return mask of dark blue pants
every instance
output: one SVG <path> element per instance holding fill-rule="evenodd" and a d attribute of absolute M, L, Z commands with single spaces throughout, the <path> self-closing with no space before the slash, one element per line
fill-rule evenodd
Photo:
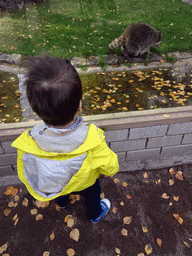
<path fill-rule="evenodd" d="M 100 185 L 98 179 L 97 179 L 95 183 L 91 186 L 84 190 L 77 192 L 73 192 L 73 194 L 78 194 L 83 196 L 85 200 L 85 203 L 91 219 L 95 219 L 99 217 L 101 213 L 102 210 L 100 204 L 100 196 L 101 190 Z M 70 195 L 64 195 L 66 196 L 61 196 L 57 198 L 56 199 L 57 204 L 61 207 L 65 207 L 66 205 L 70 203 L 69 196 Z"/>

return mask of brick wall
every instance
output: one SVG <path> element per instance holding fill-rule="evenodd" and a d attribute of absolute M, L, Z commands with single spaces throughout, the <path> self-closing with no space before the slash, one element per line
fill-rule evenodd
<path fill-rule="evenodd" d="M 145 169 L 153 169 L 172 166 L 184 163 L 192 163 L 192 112 L 191 107 L 179 107 L 181 108 L 164 109 L 145 111 L 121 113 L 105 115 L 91 116 L 84 117 L 85 124 L 94 123 L 105 131 L 106 141 L 110 148 L 117 153 L 119 160 L 121 172 Z M 36 121 L 32 122 L 26 122 L 15 124 L 8 124 L 0 125 L 0 185 L 14 184 L 18 182 L 16 166 L 16 150 L 10 146 L 12 141 L 20 135 L 25 130 L 32 127 L 42 121 Z"/>

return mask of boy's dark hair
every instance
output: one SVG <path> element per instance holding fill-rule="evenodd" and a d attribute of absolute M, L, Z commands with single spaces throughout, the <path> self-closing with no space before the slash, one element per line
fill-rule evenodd
<path fill-rule="evenodd" d="M 77 110 L 79 106 L 80 101 L 82 98 L 82 87 L 80 78 L 77 72 L 74 68 L 69 61 L 63 58 L 54 57 L 46 55 L 41 55 L 43 56 L 38 56 L 26 58 L 23 62 L 23 65 L 29 68 L 27 75 L 26 86 L 27 93 L 27 97 L 31 106 L 33 110 L 46 124 L 55 126 L 60 125 L 65 125 L 72 121 Z"/>

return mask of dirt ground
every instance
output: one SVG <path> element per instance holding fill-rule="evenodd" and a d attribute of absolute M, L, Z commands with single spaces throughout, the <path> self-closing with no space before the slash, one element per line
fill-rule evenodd
<path fill-rule="evenodd" d="M 33 205 L 33 199 L 22 185 L 14 186 L 16 189 L 8 191 L 8 195 L 3 194 L 6 188 L 1 188 L 0 207 L 0 255 L 8 256 L 63 256 L 68 255 L 91 256 L 113 256 L 117 255 L 128 256 L 142 256 L 146 255 L 157 256 L 161 255 L 166 256 L 187 256 L 192 255 L 192 186 L 190 182 L 192 179 L 192 165 L 184 165 L 176 167 L 158 170 L 118 173 L 112 178 L 99 177 L 103 195 L 111 201 L 111 208 L 108 214 L 98 224 L 93 224 L 88 220 L 83 198 L 72 203 L 62 210 L 57 208 L 55 201 L 51 201 L 49 205 L 44 208 Z"/>

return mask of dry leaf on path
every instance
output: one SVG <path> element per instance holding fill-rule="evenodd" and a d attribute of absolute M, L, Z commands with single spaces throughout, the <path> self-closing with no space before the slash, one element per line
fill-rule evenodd
<path fill-rule="evenodd" d="M 100 196 L 101 199 L 104 199 L 105 198 L 105 194 L 103 193 L 101 193 Z"/>
<path fill-rule="evenodd" d="M 66 251 L 68 256 L 74 256 L 75 255 L 75 251 L 71 248 L 70 248 Z"/>
<path fill-rule="evenodd" d="M 54 240 L 55 236 L 54 232 L 50 235 L 50 239 L 51 241 Z"/>
<path fill-rule="evenodd" d="M 73 218 L 72 215 L 67 215 L 64 220 L 64 222 L 66 222 L 70 219 Z"/>
<path fill-rule="evenodd" d="M 166 194 L 168 193 L 163 193 L 161 197 L 165 199 L 169 199 L 170 197 Z"/>
<path fill-rule="evenodd" d="M 145 254 L 144 253 L 140 253 L 136 256 L 145 256 Z"/>
<path fill-rule="evenodd" d="M 142 226 L 142 230 L 145 234 L 146 232 L 147 234 L 148 230 L 146 227 Z"/>
<path fill-rule="evenodd" d="M 5 189 L 7 190 L 3 193 L 6 195 L 11 195 L 14 189 L 14 187 L 13 186 L 9 186 Z"/>
<path fill-rule="evenodd" d="M 70 227 L 72 227 L 75 223 L 75 222 L 74 218 L 70 218 L 67 222 L 67 226 Z"/>
<path fill-rule="evenodd" d="M 45 251 L 43 254 L 43 256 L 49 256 L 50 255 L 49 251 Z"/>
<path fill-rule="evenodd" d="M 157 243 L 161 248 L 162 242 L 163 241 L 159 238 L 157 238 Z"/>
<path fill-rule="evenodd" d="M 183 241 L 183 242 L 186 247 L 190 248 L 190 246 L 187 242 Z"/>
<path fill-rule="evenodd" d="M 58 212 L 59 211 L 61 210 L 60 206 L 57 204 L 56 203 L 55 208 Z"/>
<path fill-rule="evenodd" d="M 43 201 L 35 200 L 35 205 L 39 208 L 44 208 L 48 206 L 49 205 L 49 201 L 41 202 Z"/>
<path fill-rule="evenodd" d="M 183 224 L 183 220 L 180 216 L 178 219 L 179 224 Z"/>
<path fill-rule="evenodd" d="M 14 188 L 14 190 L 12 192 L 12 196 L 10 197 L 12 197 L 16 196 L 18 192 L 18 188 Z"/>
<path fill-rule="evenodd" d="M 145 246 L 145 251 L 147 254 L 147 255 L 151 254 L 153 250 L 151 244 L 149 244 Z"/>
<path fill-rule="evenodd" d="M 179 215 L 177 214 L 173 214 L 173 216 L 177 221 L 179 217 Z"/>
<path fill-rule="evenodd" d="M 80 233 L 78 229 L 73 229 L 70 233 L 70 238 L 78 242 Z"/>
<path fill-rule="evenodd" d="M 131 223 L 132 217 L 133 216 L 128 216 L 123 218 L 123 223 L 129 225 Z"/>
<path fill-rule="evenodd" d="M 146 171 L 143 175 L 144 178 L 146 179 L 148 177 L 148 173 Z"/>
<path fill-rule="evenodd" d="M 115 207 L 113 207 L 112 212 L 116 214 L 117 212 L 117 208 Z"/>
<path fill-rule="evenodd" d="M 183 176 L 181 171 L 178 171 L 175 176 L 176 178 L 183 181 Z"/>
<path fill-rule="evenodd" d="M 36 215 L 37 213 L 37 209 L 32 209 L 31 211 L 30 209 L 31 215 Z"/>
<path fill-rule="evenodd" d="M 1 246 L 0 249 L 0 254 L 2 254 L 5 250 L 6 252 L 8 245 L 8 241 L 7 243 Z"/>
<path fill-rule="evenodd" d="M 4 210 L 4 215 L 7 216 L 9 215 L 12 209 L 11 209 L 8 208 Z"/>
<path fill-rule="evenodd" d="M 20 198 L 17 194 L 14 198 L 14 201 L 19 201 L 20 199 Z"/>
<path fill-rule="evenodd" d="M 115 252 L 118 254 L 122 254 L 121 253 L 119 248 L 115 248 Z"/>
<path fill-rule="evenodd" d="M 179 199 L 179 196 L 175 196 L 172 198 L 176 201 L 180 200 Z"/>
<path fill-rule="evenodd" d="M 127 187 L 128 185 L 128 183 L 127 182 L 123 182 L 122 185 L 123 187 Z"/>
<path fill-rule="evenodd" d="M 128 230 L 124 228 L 122 228 L 121 233 L 122 235 L 127 236 L 128 236 Z"/>
<path fill-rule="evenodd" d="M 175 183 L 174 180 L 170 179 L 169 182 L 170 187 L 171 186 Z"/>
<path fill-rule="evenodd" d="M 17 218 L 14 223 L 14 226 L 16 226 L 19 220 L 19 218 Z"/>
<path fill-rule="evenodd" d="M 121 206 L 124 206 L 124 202 L 122 200 L 120 203 Z"/>
<path fill-rule="evenodd" d="M 169 171 L 170 174 L 173 175 L 176 173 L 173 168 L 170 168 Z"/>
<path fill-rule="evenodd" d="M 168 118 L 171 116 L 168 114 L 164 114 L 163 117 Z"/>
<path fill-rule="evenodd" d="M 15 207 L 13 208 L 17 207 L 18 203 L 16 202 L 15 204 L 12 200 L 10 203 L 9 201 L 8 207 L 12 208 Z"/>
<path fill-rule="evenodd" d="M 43 215 L 42 214 L 38 214 L 36 217 L 36 221 L 42 220 L 43 219 Z"/>
<path fill-rule="evenodd" d="M 17 213 L 13 218 L 13 221 L 15 221 L 18 217 Z"/>
<path fill-rule="evenodd" d="M 127 199 L 132 199 L 132 196 L 130 195 L 126 195 Z"/>
<path fill-rule="evenodd" d="M 120 182 L 121 181 L 117 178 L 115 178 L 114 181 L 116 183 Z"/>
<path fill-rule="evenodd" d="M 28 203 L 30 201 L 26 198 L 24 198 L 23 202 L 22 200 L 22 205 L 26 207 L 28 206 Z"/>

